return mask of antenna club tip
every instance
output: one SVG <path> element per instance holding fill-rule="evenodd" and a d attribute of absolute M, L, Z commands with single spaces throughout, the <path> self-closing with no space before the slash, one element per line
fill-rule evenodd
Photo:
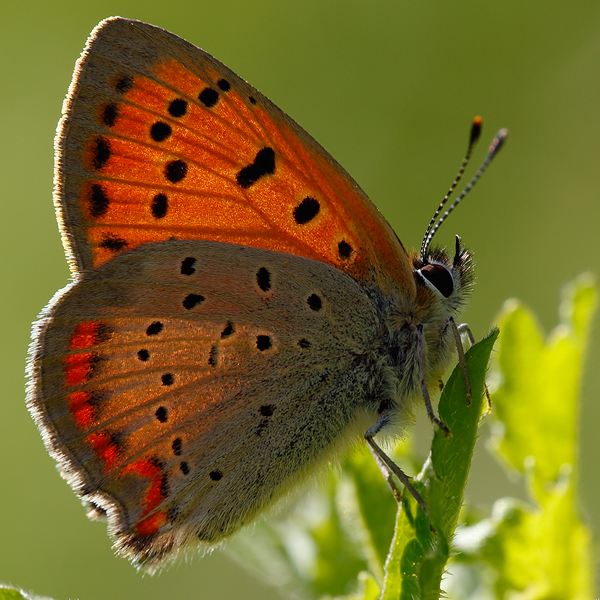
<path fill-rule="evenodd" d="M 483 120 L 481 116 L 476 116 L 473 120 L 470 135 L 470 146 L 476 143 L 480 136 L 482 129 Z"/>
<path fill-rule="evenodd" d="M 489 150 L 496 153 L 501 148 L 505 141 L 508 136 L 508 129 L 503 128 L 498 131 L 495 137 Z"/>

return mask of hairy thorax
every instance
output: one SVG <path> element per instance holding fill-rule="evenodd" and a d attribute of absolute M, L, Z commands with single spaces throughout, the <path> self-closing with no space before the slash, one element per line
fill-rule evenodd
<path fill-rule="evenodd" d="M 431 395 L 437 390 L 442 377 L 455 355 L 455 341 L 449 318 L 458 319 L 461 306 L 440 297 L 418 282 L 416 297 L 412 299 L 400 298 L 395 302 L 390 302 L 382 320 L 383 334 L 379 336 L 371 354 L 371 364 L 378 374 L 371 380 L 376 382 L 369 395 L 368 406 L 377 410 L 377 414 L 389 413 L 389 429 L 406 426 L 413 418 L 414 410 L 423 397 L 421 383 L 422 375 Z M 422 326 L 422 343 L 418 331 Z M 421 351 L 425 357 L 421 365 Z"/>

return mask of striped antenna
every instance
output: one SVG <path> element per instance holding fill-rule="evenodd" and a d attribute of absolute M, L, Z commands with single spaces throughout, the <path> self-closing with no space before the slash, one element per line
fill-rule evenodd
<path fill-rule="evenodd" d="M 487 156 L 467 186 L 460 194 L 456 200 L 449 206 L 447 211 L 441 216 L 435 227 L 431 230 L 431 222 L 426 232 L 421 245 L 421 260 L 425 263 L 425 255 L 433 237 L 442 224 L 453 210 L 457 207 L 459 202 L 469 193 L 488 167 L 504 143 L 508 134 L 508 129 L 500 129 L 492 141 L 488 150 Z M 447 200 L 447 196 L 439 206 L 432 220 L 433 221 L 437 216 Z M 471 137 L 476 122 L 478 118 L 473 119 L 473 127 L 471 130 Z M 481 119 L 479 119 L 479 131 L 481 131 Z"/>
<path fill-rule="evenodd" d="M 482 117 L 476 116 L 473 121 L 471 128 L 468 148 L 456 177 L 442 201 L 438 207 L 429 224 L 424 235 L 420 253 L 421 260 L 423 261 L 427 245 L 431 238 L 428 238 L 435 221 L 438 216 L 461 179 L 465 169 L 470 159 L 472 151 L 480 136 L 482 127 Z"/>
<path fill-rule="evenodd" d="M 425 262 L 424 258 L 431 240 L 441 225 L 448 216 L 473 187 L 487 168 L 492 160 L 501 148 L 508 134 L 508 129 L 501 129 L 497 133 L 490 146 L 486 157 L 479 169 L 470 182 L 453 203 L 440 218 L 434 228 L 425 236 L 421 249 L 421 260 Z"/>

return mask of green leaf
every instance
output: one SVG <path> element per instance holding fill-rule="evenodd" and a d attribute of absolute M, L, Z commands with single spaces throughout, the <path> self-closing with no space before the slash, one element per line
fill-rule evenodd
<path fill-rule="evenodd" d="M 27 596 L 23 595 L 20 591 L 16 589 L 4 588 L 0 588 L 0 600 L 27 600 Z"/>
<path fill-rule="evenodd" d="M 372 456 L 365 446 L 358 451 L 353 452 L 343 465 L 343 477 L 351 488 L 355 503 L 355 509 L 358 514 L 363 534 L 363 542 L 369 559 L 369 566 L 372 573 L 381 581 L 383 577 L 383 568 L 392 538 L 396 516 L 397 504 L 379 470 L 376 466 Z"/>
<path fill-rule="evenodd" d="M 570 469 L 575 468 L 579 385 L 590 320 L 597 301 L 597 292 L 589 277 L 584 276 L 566 288 L 561 308 L 562 321 L 545 342 L 538 323 L 530 312 L 516 301 L 507 301 L 499 317 L 503 332 L 498 349 L 498 367 L 501 377 L 501 384 L 494 396 L 496 407 L 495 415 L 503 426 L 495 429 L 495 443 L 500 457 L 508 461 L 511 467 L 521 473 L 533 468 L 529 482 L 535 487 L 532 492 L 539 500 L 546 492 L 546 483 L 558 480 L 563 465 L 570 465 Z"/>
<path fill-rule="evenodd" d="M 581 520 L 577 503 L 577 436 L 579 388 L 591 319 L 598 300 L 597 286 L 590 276 L 584 275 L 565 288 L 560 311 L 561 322 L 545 340 L 532 313 L 516 301 L 507 301 L 498 319 L 502 332 L 498 347 L 495 378 L 500 384 L 493 396 L 493 417 L 498 420 L 493 430 L 493 450 L 504 465 L 524 477 L 533 504 L 510 499 L 501 499 L 495 503 L 491 518 L 459 531 L 456 544 L 482 569 L 484 564 L 493 569 L 495 597 L 533 600 L 551 598 L 591 600 L 594 596 L 594 555 L 590 529 Z"/>
<path fill-rule="evenodd" d="M 358 574 L 358 592 L 345 596 L 339 596 L 333 597 L 328 595 L 321 598 L 321 600 L 377 600 L 381 591 L 379 584 L 370 573 L 363 571 Z"/>
<path fill-rule="evenodd" d="M 285 511 L 283 515 L 270 516 L 267 520 L 260 522 L 251 532 L 243 532 L 228 542 L 227 549 L 229 554 L 264 580 L 271 583 L 276 583 L 303 598 L 316 598 L 324 594 L 336 595 L 345 594 L 356 588 L 357 573 L 368 569 L 368 561 L 363 550 L 361 537 L 352 515 L 355 499 L 345 493 L 343 484 L 332 472 L 320 488 L 309 495 L 308 499 Z"/>
<path fill-rule="evenodd" d="M 0 600 L 52 600 L 51 598 L 32 595 L 20 589 L 9 586 L 5 584 L 0 584 Z"/>
<path fill-rule="evenodd" d="M 466 359 L 473 396 L 472 404 L 468 405 L 465 380 L 462 370 L 459 366 L 455 368 L 442 394 L 439 405 L 440 416 L 453 434 L 447 437 L 441 429 L 435 432 L 430 456 L 414 484 L 424 499 L 429 511 L 431 523 L 413 499 L 406 497 L 398 514 L 395 534 L 386 565 L 386 576 L 381 600 L 412 598 L 439 599 L 441 581 L 450 555 L 449 542 L 453 535 L 458 519 L 482 411 L 486 368 L 493 345 L 499 333 L 495 330 L 467 352 Z M 435 534 L 431 529 L 433 523 Z"/>

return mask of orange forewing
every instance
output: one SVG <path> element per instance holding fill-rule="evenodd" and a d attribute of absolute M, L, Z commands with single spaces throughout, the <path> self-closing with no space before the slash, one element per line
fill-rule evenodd
<path fill-rule="evenodd" d="M 415 293 L 411 270 L 402 244 L 357 184 L 314 140 L 276 106 L 208 54 L 158 28 L 152 28 L 152 40 L 168 58 L 138 57 L 137 22 L 108 20 L 94 33 L 78 66 L 78 75 L 68 101 L 58 139 L 57 205 L 63 221 L 63 238 L 72 255 L 71 264 L 76 272 L 101 266 L 118 254 L 149 242 L 177 239 L 198 239 L 228 242 L 284 252 L 326 262 L 351 275 L 354 279 L 387 291 L 394 287 L 411 296 Z M 131 59 L 101 61 L 102 55 L 115 56 L 114 46 L 128 46 Z M 104 88 L 86 90 L 86 79 L 97 78 L 99 69 L 104 71 Z M 76 117 L 85 110 L 90 110 L 95 127 Z"/>

